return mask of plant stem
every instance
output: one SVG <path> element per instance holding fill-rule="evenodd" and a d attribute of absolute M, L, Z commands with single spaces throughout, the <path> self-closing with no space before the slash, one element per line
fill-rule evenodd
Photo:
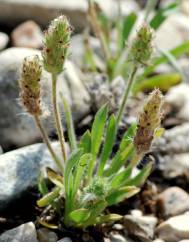
<path fill-rule="evenodd" d="M 36 124 L 39 129 L 42 136 L 44 142 L 47 146 L 50 153 L 58 168 L 63 172 L 63 166 L 61 162 L 55 153 L 52 147 L 48 137 L 44 129 L 38 116 L 36 115 L 34 115 L 34 117 Z"/>
<path fill-rule="evenodd" d="M 96 36 L 99 40 L 101 44 L 101 46 L 105 59 L 108 61 L 110 58 L 109 50 L 107 45 L 106 42 L 104 35 L 100 26 L 98 20 L 96 12 L 94 5 L 95 4 L 91 1 L 93 0 L 88 0 L 89 9 L 90 21 L 94 32 Z"/>
<path fill-rule="evenodd" d="M 52 102 L 54 114 L 55 123 L 57 132 L 61 147 L 61 149 L 64 161 L 65 162 L 67 157 L 66 156 L 65 141 L 63 132 L 63 128 L 61 123 L 60 114 L 57 102 L 57 76 L 56 74 L 52 74 Z"/>
<path fill-rule="evenodd" d="M 123 116 L 127 100 L 129 96 L 132 86 L 133 83 L 135 79 L 135 77 L 138 67 L 139 66 L 135 65 L 132 71 L 129 81 L 125 90 L 122 102 L 118 112 L 117 119 L 117 125 L 119 125 L 119 123 L 121 120 Z"/>

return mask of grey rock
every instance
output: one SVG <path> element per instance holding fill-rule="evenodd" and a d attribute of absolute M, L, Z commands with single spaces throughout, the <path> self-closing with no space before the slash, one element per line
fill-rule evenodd
<path fill-rule="evenodd" d="M 34 21 L 30 20 L 27 21 L 23 23 L 18 26 L 12 31 L 11 36 L 13 46 L 18 47 L 25 47 L 38 49 L 42 47 L 43 37 L 43 33 L 41 29 Z"/>
<path fill-rule="evenodd" d="M 189 214 L 185 214 L 177 216 L 176 216 L 169 219 L 162 223 L 157 227 L 156 232 L 159 238 L 163 239 L 166 242 L 177 242 L 181 240 L 188 239 L 189 237 Z"/>
<path fill-rule="evenodd" d="M 87 12 L 87 2 L 84 0 L 72 0 L 68 1 L 50 0 L 43 0 L 39 1 L 35 0 L 0 0 L 0 20 L 2 24 L 6 24 L 13 25 L 17 24 L 26 20 L 29 18 L 44 26 L 45 26 L 54 18 L 61 13 L 67 15 L 75 29 L 80 30 L 87 26 L 88 24 L 86 12 Z M 105 12 L 109 17 L 113 17 L 117 16 L 118 10 L 115 0 L 103 1 L 97 0 L 100 6 Z M 129 0 L 127 5 L 122 0 L 121 2 L 123 9 L 124 15 L 131 11 L 136 11 L 137 7 L 137 4 L 131 0 Z M 114 9 L 114 11 L 111 10 Z"/>
<path fill-rule="evenodd" d="M 127 231 L 129 235 L 135 236 L 139 238 L 142 241 L 150 242 L 153 237 L 154 237 L 154 233 L 155 227 L 157 223 L 157 219 L 156 217 L 148 216 L 140 216 L 126 215 L 124 218 L 124 224 Z"/>
<path fill-rule="evenodd" d="M 39 242 L 57 242 L 58 240 L 58 238 L 55 232 L 48 230 L 50 229 L 44 228 L 39 228 L 41 229 L 37 230 L 37 235 Z"/>
<path fill-rule="evenodd" d="M 168 154 L 172 155 L 176 154 L 187 153 L 189 150 L 189 139 L 188 135 L 189 129 L 189 123 L 185 123 L 181 125 L 179 125 L 171 129 L 165 131 L 162 137 L 156 140 L 154 144 L 154 150 L 158 150 L 160 153 L 164 154 Z"/>
<path fill-rule="evenodd" d="M 3 150 L 1 146 L 0 147 L 0 155 L 3 154 Z"/>
<path fill-rule="evenodd" d="M 4 49 L 7 45 L 9 41 L 9 38 L 7 34 L 2 32 L 0 32 L 0 51 Z"/>
<path fill-rule="evenodd" d="M 65 237 L 65 238 L 60 239 L 62 240 L 56 241 L 59 242 L 72 242 L 72 241 L 69 237 Z"/>
<path fill-rule="evenodd" d="M 37 181 L 40 173 L 43 170 L 48 166 L 55 169 L 56 167 L 47 149 L 45 144 L 37 144 L 25 147 L 0 155 L 0 169 L 1 173 L 0 180 L 0 210 L 2 210 L 10 204 L 17 199 L 19 199 L 26 190 L 31 187 L 37 185 Z M 58 143 L 54 143 L 53 145 L 56 150 L 58 154 L 60 154 L 59 145 Z"/>
<path fill-rule="evenodd" d="M 3 148 L 5 147 L 14 146 L 18 147 L 33 143 L 39 140 L 40 135 L 34 124 L 32 116 L 27 115 L 20 102 L 19 101 L 19 93 L 18 80 L 20 77 L 20 71 L 24 57 L 34 55 L 40 55 L 40 51 L 27 48 L 10 48 L 0 53 L 0 135 L 1 137 L 0 144 Z M 65 64 L 65 69 L 64 73 L 58 76 L 58 92 L 62 92 L 69 102 L 73 109 L 73 116 L 75 120 L 82 117 L 88 111 L 89 107 L 86 101 L 88 98 L 88 94 L 79 76 L 79 71 L 73 63 L 68 60 Z M 44 125 L 49 131 L 53 129 L 54 122 L 50 114 L 51 110 L 51 75 L 44 70 L 41 79 L 42 91 L 42 98 L 44 109 L 44 114 L 42 118 Z M 62 110 L 62 103 L 58 95 L 59 102 Z"/>
<path fill-rule="evenodd" d="M 167 189 L 158 195 L 157 200 L 160 206 L 165 217 L 167 217 L 179 215 L 189 210 L 189 194 L 187 193 L 182 189 L 178 187 L 172 187 Z"/>
<path fill-rule="evenodd" d="M 188 112 L 189 106 L 189 94 L 188 96 L 189 90 L 189 84 L 185 83 L 183 83 L 181 84 L 171 88 L 165 97 L 165 101 L 166 105 L 170 106 L 170 109 L 174 111 L 176 113 L 175 118 L 179 120 L 181 122 L 189 122 L 189 116 Z"/>
<path fill-rule="evenodd" d="M 29 223 L 23 224 L 13 229 L 7 231 L 0 235 L 0 242 L 34 242 L 38 242 L 37 237 L 35 226 L 32 222 L 27 222 Z"/>
<path fill-rule="evenodd" d="M 189 181 L 189 153 L 182 153 L 180 154 L 170 155 L 166 155 L 162 157 L 160 157 L 159 169 L 162 171 L 164 177 L 172 179 L 172 178 L 183 177 Z"/>

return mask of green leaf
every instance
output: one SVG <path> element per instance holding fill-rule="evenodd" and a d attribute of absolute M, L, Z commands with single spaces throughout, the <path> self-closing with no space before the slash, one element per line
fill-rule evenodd
<path fill-rule="evenodd" d="M 153 65 L 151 65 L 145 69 L 143 74 L 137 78 L 139 81 L 143 79 L 147 76 L 154 72 L 155 68 L 161 64 L 165 63 L 169 61 L 165 55 L 162 55 L 162 56 L 155 58 L 152 64 Z M 177 58 L 184 54 L 189 53 L 189 41 L 187 41 L 185 42 L 169 51 L 175 58 Z"/>
<path fill-rule="evenodd" d="M 64 173 L 64 181 L 66 196 L 70 195 L 71 190 L 72 192 L 72 187 L 73 185 L 71 181 L 73 181 L 72 172 L 73 170 L 76 166 L 79 161 L 79 160 L 83 153 L 83 150 L 81 149 L 77 149 L 79 150 L 74 151 L 71 155 L 69 159 L 67 160 Z"/>
<path fill-rule="evenodd" d="M 55 187 L 51 192 L 47 194 L 39 200 L 37 201 L 37 205 L 40 207 L 44 207 L 49 205 L 54 202 L 55 199 L 59 197 L 61 189 L 59 187 Z"/>
<path fill-rule="evenodd" d="M 100 216 L 95 219 L 95 223 L 93 224 L 98 224 L 109 223 L 117 221 L 122 219 L 123 217 L 123 216 L 116 214 L 107 214 L 109 215 L 104 215 Z"/>
<path fill-rule="evenodd" d="M 84 153 L 89 153 L 91 150 L 91 135 L 89 130 L 87 130 L 83 135 L 81 138 L 80 142 L 78 146 L 80 148 L 84 150 Z"/>
<path fill-rule="evenodd" d="M 54 184 L 60 188 L 61 188 L 65 187 L 63 185 L 63 178 L 62 176 L 58 174 L 50 168 L 47 168 L 47 175 L 50 181 Z"/>
<path fill-rule="evenodd" d="M 147 164 L 135 177 L 134 177 L 128 180 L 125 184 L 125 185 L 130 186 L 139 186 L 143 185 L 143 184 L 146 180 L 150 174 L 152 169 L 152 163 Z"/>
<path fill-rule="evenodd" d="M 106 202 L 107 200 L 109 206 L 122 202 L 122 201 L 131 197 L 138 193 L 140 190 L 140 189 L 134 186 L 126 186 L 121 188 L 120 188 L 117 190 L 111 193 L 106 199 Z"/>
<path fill-rule="evenodd" d="M 109 176 L 110 176 L 118 172 L 120 169 L 131 156 L 132 155 L 134 151 L 134 147 L 132 143 L 130 143 L 124 150 L 120 151 L 118 151 L 112 160 L 111 163 L 110 167 L 106 170 L 104 171 L 103 175 L 108 177 Z"/>
<path fill-rule="evenodd" d="M 150 26 L 156 30 L 159 28 L 162 23 L 166 20 L 168 16 L 177 10 L 178 10 L 178 2 L 174 2 L 163 8 L 161 8 L 157 11 L 155 15 L 150 22 Z"/>
<path fill-rule="evenodd" d="M 126 168 L 124 169 L 126 170 L 121 171 L 119 174 L 115 174 L 111 180 L 110 183 L 111 188 L 114 189 L 120 188 L 125 181 L 129 178 L 132 172 L 132 165 L 130 165 Z"/>
<path fill-rule="evenodd" d="M 109 106 L 105 105 L 103 106 L 102 106 L 95 116 L 95 118 L 92 126 L 91 135 L 91 152 L 93 156 L 93 157 L 90 161 L 89 165 L 87 178 L 89 183 L 92 176 L 96 158 L 99 151 L 103 136 L 105 124 L 106 124 L 107 113 L 108 111 L 108 107 Z"/>
<path fill-rule="evenodd" d="M 105 126 L 107 115 L 108 110 L 108 106 L 107 105 L 103 105 L 105 106 L 102 106 L 95 116 L 95 118 L 92 126 L 91 135 L 91 153 L 96 156 L 97 156 L 102 141 L 104 128 Z"/>
<path fill-rule="evenodd" d="M 78 223 L 82 223 L 86 221 L 89 217 L 90 215 L 90 210 L 88 209 L 83 208 L 76 210 L 72 211 L 69 215 L 69 217 L 73 222 Z"/>
<path fill-rule="evenodd" d="M 120 20 L 121 22 L 119 30 L 120 34 L 119 32 L 119 39 L 118 39 L 120 47 L 119 46 L 119 50 L 123 50 L 125 46 L 125 43 L 129 36 L 131 32 L 132 31 L 137 19 L 137 17 L 136 13 L 132 12 L 134 13 L 131 13 Z"/>
<path fill-rule="evenodd" d="M 136 132 L 137 127 L 137 123 L 132 123 L 128 129 L 124 134 L 120 143 L 119 151 L 120 150 L 124 150 L 126 146 L 130 144 L 131 143 L 134 136 Z"/>
<path fill-rule="evenodd" d="M 72 115 L 70 107 L 67 101 L 64 97 L 62 93 L 60 93 L 60 94 L 62 101 L 64 109 L 65 117 L 67 128 L 69 140 L 69 143 L 72 151 L 76 149 L 77 149 L 77 144 L 76 139 L 75 132 L 74 128 Z"/>
<path fill-rule="evenodd" d="M 41 172 L 39 177 L 38 184 L 38 188 L 39 192 L 43 195 L 41 196 L 44 196 L 49 192 L 48 189 L 45 179 L 45 177 L 43 173 Z"/>
<path fill-rule="evenodd" d="M 139 82 L 135 82 L 134 87 L 133 85 L 133 90 L 132 90 L 135 95 L 139 92 L 140 92 L 144 91 L 149 90 L 147 91 L 155 89 L 153 88 L 158 88 L 162 91 L 164 92 L 168 91 L 171 87 L 176 85 L 180 83 L 182 79 L 179 73 L 172 73 L 168 74 L 162 74 L 156 75 L 147 79 L 145 79 Z"/>
<path fill-rule="evenodd" d="M 80 185 L 84 172 L 88 166 L 90 159 L 92 159 L 92 155 L 90 154 L 84 154 L 80 159 L 77 165 L 77 167 L 75 171 L 76 171 L 74 175 L 74 182 L 73 195 L 74 197 Z"/>
<path fill-rule="evenodd" d="M 94 225 L 96 217 L 104 211 L 104 210 L 107 206 L 108 205 L 107 202 L 102 200 L 103 201 L 99 201 L 94 204 L 93 205 L 90 209 L 91 213 L 89 218 L 88 219 L 85 223 L 85 226 Z"/>
<path fill-rule="evenodd" d="M 98 169 L 97 175 L 101 176 L 103 172 L 104 167 L 112 151 L 116 135 L 117 128 L 116 124 L 116 120 L 114 115 L 112 115 L 109 120 L 107 127 L 105 139 L 105 141 L 102 152 L 100 157 L 100 161 Z"/>

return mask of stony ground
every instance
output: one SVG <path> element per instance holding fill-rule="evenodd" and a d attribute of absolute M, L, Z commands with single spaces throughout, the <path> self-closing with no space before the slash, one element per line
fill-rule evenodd
<path fill-rule="evenodd" d="M 149 157 L 154 160 L 154 170 L 146 184 L 137 196 L 117 206 L 109 209 L 124 216 L 120 222 L 107 226 L 91 228 L 85 231 L 63 230 L 63 232 L 51 231 L 45 228 L 40 228 L 36 222 L 36 218 L 41 212 L 36 206 L 36 201 L 39 196 L 36 187 L 39 171 L 47 166 L 55 167 L 46 148 L 41 142 L 40 136 L 31 118 L 24 111 L 19 102 L 18 80 L 20 67 L 24 57 L 30 55 L 39 54 L 42 47 L 43 30 L 50 20 L 55 17 L 60 11 L 67 14 L 75 28 L 74 34 L 71 45 L 71 55 L 66 64 L 66 71 L 59 79 L 59 88 L 66 96 L 73 107 L 74 118 L 78 134 L 90 123 L 92 116 L 92 105 L 99 106 L 99 98 L 94 99 L 88 92 L 84 83 L 85 77 L 81 69 L 81 62 L 84 52 L 82 36 L 82 31 L 88 24 L 86 17 L 86 2 L 82 0 L 59 1 L 11 0 L 0 0 L 0 154 L 0 203 L 0 242 L 16 241 L 41 242 L 74 242 L 78 241 L 127 242 L 189 242 L 189 81 L 189 56 L 184 56 L 177 61 L 185 76 L 186 81 L 170 89 L 165 95 L 165 111 L 163 125 L 166 129 L 164 135 L 154 143 Z M 183 0 L 180 11 L 169 17 L 157 32 L 155 40 L 160 48 L 167 50 L 176 46 L 189 38 L 189 0 Z M 42 91 L 47 111 L 43 121 L 52 138 L 56 138 L 53 128 L 53 122 L 50 114 L 49 103 L 50 77 L 44 70 L 42 81 Z M 121 0 L 124 14 L 133 10 L 139 11 L 139 5 L 133 0 Z M 115 4 L 115 0 L 99 1 L 101 6 L 111 18 L 115 17 L 116 12 L 111 11 Z M 97 38 L 90 37 L 91 44 L 97 53 L 100 52 Z M 173 69 L 168 65 L 163 65 L 158 68 L 157 73 L 166 73 Z M 131 121 L 136 119 L 136 110 L 128 117 Z M 137 100 L 131 100 L 131 106 L 137 107 Z M 115 89 L 108 90 L 101 84 L 99 91 L 103 89 L 109 92 Z M 54 147 L 59 150 L 58 144 L 54 142 Z M 122 85 L 117 85 L 117 80 L 115 85 L 121 89 Z"/>

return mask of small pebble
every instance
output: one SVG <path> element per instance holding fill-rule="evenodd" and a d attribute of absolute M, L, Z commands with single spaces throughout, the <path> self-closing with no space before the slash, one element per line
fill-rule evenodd
<path fill-rule="evenodd" d="M 37 232 L 37 234 L 39 242 L 57 242 L 58 238 L 55 232 L 48 230 L 50 229 L 44 228 L 40 228 Z"/>
<path fill-rule="evenodd" d="M 125 227 L 121 224 L 114 224 L 112 228 L 112 229 L 119 230 L 123 230 L 124 228 Z"/>

